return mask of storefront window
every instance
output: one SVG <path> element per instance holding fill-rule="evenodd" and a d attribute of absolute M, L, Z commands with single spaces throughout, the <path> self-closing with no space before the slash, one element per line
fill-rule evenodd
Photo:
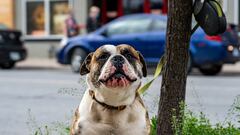
<path fill-rule="evenodd" d="M 110 0 L 106 0 L 107 4 L 106 3 L 107 7 L 107 22 L 108 22 L 116 18 L 117 18 L 118 15 L 117 10 L 118 6 L 117 3 L 118 5 L 117 1 Z"/>
<path fill-rule="evenodd" d="M 144 12 L 143 9 L 144 0 L 123 0 L 124 10 L 124 14 L 141 13 Z"/>
<path fill-rule="evenodd" d="M 1 0 L 0 3 L 0 23 L 4 24 L 10 28 L 14 28 L 14 5 L 13 7 L 14 1 L 12 0 Z"/>
<path fill-rule="evenodd" d="M 51 1 L 50 4 L 50 34 L 58 35 L 63 34 L 64 23 L 66 18 L 67 18 L 68 14 L 68 1 Z"/>
<path fill-rule="evenodd" d="M 37 36 L 46 34 L 45 33 L 45 19 L 44 2 L 40 1 L 29 1 L 29 3 L 28 1 L 26 5 L 27 15 L 26 17 L 27 21 L 27 34 L 30 35 Z"/>
<path fill-rule="evenodd" d="M 65 21 L 68 16 L 69 12 L 69 4 L 73 0 L 24 0 L 24 2 L 26 9 L 25 22 L 24 23 L 26 27 L 25 28 L 26 35 L 30 37 L 33 36 L 37 38 L 42 37 L 46 37 L 47 39 L 49 35 L 53 36 L 57 38 L 64 34 L 64 25 Z"/>
<path fill-rule="evenodd" d="M 161 10 L 163 5 L 163 1 L 161 0 L 150 0 L 151 2 L 151 8 L 150 6 L 151 10 L 151 13 L 156 14 L 161 14 Z"/>

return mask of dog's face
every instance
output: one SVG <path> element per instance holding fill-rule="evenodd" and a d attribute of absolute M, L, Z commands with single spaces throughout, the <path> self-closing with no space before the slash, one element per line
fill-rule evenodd
<path fill-rule="evenodd" d="M 126 89 L 130 87 L 138 87 L 140 84 L 140 80 L 141 78 L 146 76 L 147 72 L 146 69 L 146 65 L 143 58 L 141 54 L 132 47 L 128 45 L 123 44 L 121 45 L 116 46 L 110 45 L 105 45 L 97 49 L 94 53 L 90 53 L 86 58 L 82 65 L 80 70 L 80 74 L 83 75 L 88 74 L 87 77 L 87 81 L 90 86 L 90 88 L 95 89 L 101 90 L 102 89 L 108 89 L 115 90 Z"/>

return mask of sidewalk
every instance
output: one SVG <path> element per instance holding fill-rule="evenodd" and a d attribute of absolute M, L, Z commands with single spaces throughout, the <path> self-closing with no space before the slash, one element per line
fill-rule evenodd
<path fill-rule="evenodd" d="M 31 69 L 29 68 L 37 69 L 35 68 L 42 69 L 40 68 L 45 69 L 62 69 L 66 68 L 64 69 L 68 68 L 68 66 L 62 65 L 58 63 L 56 59 L 52 58 L 53 59 L 37 58 L 29 58 L 21 62 L 19 62 L 16 64 L 16 68 L 26 68 Z"/>
<path fill-rule="evenodd" d="M 56 59 L 52 58 L 53 59 L 41 58 L 28 58 L 27 60 L 20 62 L 16 64 L 16 68 L 27 69 L 67 69 L 71 70 L 70 69 L 69 65 L 62 65 L 58 63 Z M 238 64 L 228 64 L 224 65 L 223 69 L 221 74 L 234 75 L 240 75 L 240 62 L 236 63 Z M 151 73 L 151 71 L 153 72 L 155 71 L 155 67 L 151 67 L 149 70 Z M 199 74 L 199 72 L 196 73 Z"/>
<path fill-rule="evenodd" d="M 239 62 L 235 64 L 228 64 L 224 65 L 223 70 L 223 71 L 232 72 L 239 72 L 240 74 L 240 62 Z"/>

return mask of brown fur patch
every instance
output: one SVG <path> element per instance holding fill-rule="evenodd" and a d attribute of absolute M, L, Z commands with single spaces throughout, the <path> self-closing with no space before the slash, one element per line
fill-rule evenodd
<path fill-rule="evenodd" d="M 144 58 L 141 53 L 135 50 L 132 46 L 125 44 L 120 44 L 122 45 L 118 45 L 117 48 L 117 52 L 124 55 L 123 53 L 126 51 L 127 51 L 132 55 L 133 55 L 134 58 L 135 56 L 135 60 L 129 61 L 132 65 L 134 67 L 135 71 L 137 71 L 136 64 L 136 62 L 141 64 L 142 66 L 142 68 L 143 77 L 146 77 L 147 75 L 147 69 L 146 64 Z M 141 77 L 142 77 L 142 76 L 138 75 Z"/>
<path fill-rule="evenodd" d="M 128 120 L 127 118 L 128 123 L 130 123 L 136 121 L 136 117 L 135 114 L 131 113 L 128 115 Z"/>
<path fill-rule="evenodd" d="M 123 51 L 127 49 L 137 60 L 139 60 L 140 63 L 140 59 L 138 53 L 132 46 L 125 44 L 120 44 L 122 45 L 118 45 L 117 48 L 117 52 L 121 54 Z"/>

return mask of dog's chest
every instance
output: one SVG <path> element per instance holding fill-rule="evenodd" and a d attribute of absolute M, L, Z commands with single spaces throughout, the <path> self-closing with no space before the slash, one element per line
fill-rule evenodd
<path fill-rule="evenodd" d="M 140 135 L 146 135 L 147 133 L 146 118 L 145 116 L 146 112 L 144 108 L 138 103 L 133 104 L 131 107 L 127 107 L 127 108 L 121 111 L 115 110 L 111 110 L 104 108 L 101 106 L 93 102 L 90 107 L 89 110 L 91 110 L 87 113 L 85 113 L 85 116 L 81 115 L 80 117 L 79 124 L 78 124 L 81 129 L 81 135 L 131 135 L 135 134 Z"/>

